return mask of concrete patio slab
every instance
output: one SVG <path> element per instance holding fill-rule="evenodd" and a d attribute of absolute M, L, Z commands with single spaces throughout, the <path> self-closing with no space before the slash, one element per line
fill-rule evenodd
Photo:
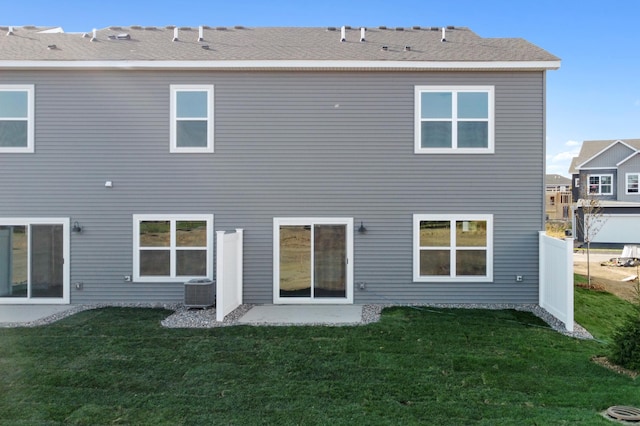
<path fill-rule="evenodd" d="M 303 325 L 336 325 L 359 324 L 362 320 L 362 305 L 256 305 L 238 320 L 238 324 Z"/>
<path fill-rule="evenodd" d="M 15 324 L 28 323 L 46 318 L 50 316 L 76 308 L 76 305 L 51 305 L 43 304 L 41 305 L 0 305 L 0 325 L 7 324 Z"/>

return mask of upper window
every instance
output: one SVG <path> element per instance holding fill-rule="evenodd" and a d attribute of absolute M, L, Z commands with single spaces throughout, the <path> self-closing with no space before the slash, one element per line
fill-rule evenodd
<path fill-rule="evenodd" d="M 613 179 L 613 175 L 610 174 L 606 175 L 589 175 L 589 194 L 598 195 L 613 195 L 613 187 L 612 183 Z"/>
<path fill-rule="evenodd" d="M 484 282 L 493 281 L 493 215 L 427 215 L 415 214 L 414 219 L 414 281 L 433 282 L 453 281 L 458 282 L 463 281 Z"/>
<path fill-rule="evenodd" d="M 458 87 L 432 86 L 415 86 L 415 153 L 494 153 L 494 86 L 462 86 Z"/>
<path fill-rule="evenodd" d="M 34 85 L 0 85 L 0 153 L 30 153 L 34 152 Z"/>
<path fill-rule="evenodd" d="M 638 173 L 627 173 L 626 176 L 626 193 L 629 194 L 639 194 L 639 182 L 640 174 Z"/>
<path fill-rule="evenodd" d="M 170 125 L 171 137 L 171 143 L 170 152 L 177 153 L 214 153 L 213 97 L 214 93 L 214 85 L 171 85 L 171 121 Z"/>
<path fill-rule="evenodd" d="M 185 281 L 192 278 L 212 278 L 213 238 L 213 215 L 134 215 L 134 281 L 167 282 Z"/>

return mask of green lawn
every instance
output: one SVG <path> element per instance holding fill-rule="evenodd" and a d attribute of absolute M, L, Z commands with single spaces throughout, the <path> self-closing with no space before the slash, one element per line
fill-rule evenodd
<path fill-rule="evenodd" d="M 163 329 L 158 322 L 170 313 L 165 310 L 112 308 L 83 312 L 43 328 L 0 329 L 0 424 L 238 424 L 488 424 L 611 424 L 598 414 L 611 405 L 640 406 L 640 381 L 617 374 L 591 362 L 590 358 L 605 351 L 602 343 L 569 338 L 552 331 L 533 315 L 514 311 L 386 309 L 379 323 L 354 327 L 258 327 L 240 326 L 212 329 Z"/>
<path fill-rule="evenodd" d="M 597 339 L 609 342 L 615 330 L 622 326 L 628 316 L 633 313 L 633 304 L 618 297 L 608 292 L 588 290 L 584 288 L 576 287 L 574 297 L 575 313 L 574 311 L 575 320 L 589 331 Z M 575 274 L 575 279 L 576 283 L 587 284 L 586 278 Z"/>

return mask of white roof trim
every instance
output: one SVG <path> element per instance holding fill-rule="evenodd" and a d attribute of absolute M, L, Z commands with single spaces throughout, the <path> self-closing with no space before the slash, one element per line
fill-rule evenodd
<path fill-rule="evenodd" d="M 636 151 L 624 159 L 622 160 L 618 163 L 615 165 L 618 167 L 620 166 L 634 157 L 634 156 L 639 155 L 640 155 L 640 151 Z"/>
<path fill-rule="evenodd" d="M 57 61 L 34 60 L 24 61 L 0 61 L 0 69 L 315 69 L 361 69 L 446 70 L 554 70 L 560 68 L 560 61 L 383 61 L 374 60 L 366 61 L 350 60 L 346 61 L 334 60 L 258 60 L 182 61 L 177 60 L 165 61 L 143 60 L 118 60 L 84 61 L 69 60 Z"/>
<path fill-rule="evenodd" d="M 619 143 L 620 143 L 632 150 L 632 151 L 637 152 L 637 150 L 633 147 L 621 140 L 616 140 L 606 147 L 582 163 L 577 166 L 576 169 L 579 170 L 583 168 L 584 165 L 593 160 L 611 148 Z M 613 168 L 613 166 L 609 167 L 605 167 L 608 168 Z M 585 169 L 589 169 L 588 167 Z M 604 167 L 600 167 L 598 168 L 602 168 Z M 592 168 L 595 169 L 597 168 Z"/>

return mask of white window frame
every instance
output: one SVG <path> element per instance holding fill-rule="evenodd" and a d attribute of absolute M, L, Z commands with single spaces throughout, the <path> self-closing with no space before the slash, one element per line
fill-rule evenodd
<path fill-rule="evenodd" d="M 413 214 L 413 282 L 493 282 L 493 214 Z M 456 240 L 456 230 L 455 221 L 485 221 L 487 225 L 487 236 L 486 247 L 468 247 L 473 250 L 486 249 L 486 275 L 482 276 L 457 276 L 456 273 Z M 442 247 L 436 247 L 441 250 L 449 250 L 450 254 L 450 262 L 451 268 L 449 276 L 426 276 L 420 275 L 420 252 L 422 247 L 420 245 L 420 222 L 425 220 L 432 221 L 449 221 L 451 224 L 450 246 Z"/>
<path fill-rule="evenodd" d="M 493 154 L 495 150 L 495 86 L 427 86 L 421 85 L 415 87 L 414 137 L 414 154 Z M 421 121 L 433 121 L 428 119 L 421 119 L 421 112 L 422 108 L 421 95 L 423 92 L 448 92 L 452 93 L 452 148 L 423 148 L 421 145 Z M 488 143 L 486 148 L 457 148 L 457 123 L 462 121 L 486 121 L 488 124 Z M 487 119 L 459 119 L 457 116 L 458 112 L 457 103 L 457 94 L 465 92 L 484 92 L 488 94 L 488 115 Z M 447 121 L 447 119 L 434 119 L 434 121 Z"/>
<path fill-rule="evenodd" d="M 11 117 L 0 117 L 0 121 L 27 121 L 27 145 L 23 147 L 0 147 L 0 153 L 35 153 L 34 130 L 35 126 L 34 121 L 35 108 L 34 103 L 34 94 L 35 90 L 34 85 L 0 85 L 0 91 L 5 92 L 12 91 L 23 92 L 27 92 L 27 117 L 23 118 Z"/>
<path fill-rule="evenodd" d="M 204 278 L 213 279 L 213 260 L 214 240 L 213 236 L 214 218 L 213 214 L 133 214 L 133 280 L 137 282 L 185 282 L 194 278 Z M 198 276 L 180 276 L 176 275 L 176 251 L 179 249 L 192 249 L 202 250 L 204 247 L 177 247 L 176 242 L 176 221 L 206 221 L 207 226 L 206 235 L 207 246 L 206 247 L 206 277 Z M 140 276 L 140 250 L 170 250 L 170 276 Z M 140 223 L 144 221 L 170 221 L 170 243 L 168 247 L 141 247 L 139 243 L 140 239 Z"/>
<path fill-rule="evenodd" d="M 27 297 L 0 297 L 0 305 L 5 304 L 70 304 L 70 219 L 66 217 L 44 217 L 40 218 L 26 217 L 17 217 L 12 218 L 0 218 L 0 225 L 5 226 L 24 226 L 29 228 L 29 235 L 31 235 L 31 225 L 62 225 L 63 241 L 63 294 L 61 298 L 48 297 L 38 298 L 31 297 L 31 292 L 29 289 Z M 27 271 L 29 284 L 31 281 L 31 263 L 32 251 L 30 248 L 27 253 L 28 265 Z M 28 247 L 32 244 L 29 240 Z"/>
<path fill-rule="evenodd" d="M 587 178 L 587 182 L 588 186 L 587 190 L 589 194 L 594 195 L 613 195 L 613 191 L 614 183 L 613 174 L 590 174 Z M 610 186 L 611 188 L 611 192 L 602 192 L 602 177 L 609 177 L 611 180 Z M 598 177 L 598 182 L 597 186 L 598 188 L 598 192 L 591 192 L 591 177 Z"/>
<path fill-rule="evenodd" d="M 214 153 L 214 85 L 193 85 L 171 84 L 170 89 L 170 153 Z M 177 92 L 207 92 L 207 118 L 196 117 L 187 119 L 195 121 L 207 121 L 207 147 L 177 147 L 177 121 L 181 120 L 177 116 Z"/>
<path fill-rule="evenodd" d="M 626 173 L 625 176 L 625 193 L 628 195 L 640 195 L 640 173 Z M 636 187 L 636 191 L 634 192 L 630 192 L 629 183 L 629 177 L 631 176 L 635 176 L 638 183 L 637 182 L 638 187 Z"/>

